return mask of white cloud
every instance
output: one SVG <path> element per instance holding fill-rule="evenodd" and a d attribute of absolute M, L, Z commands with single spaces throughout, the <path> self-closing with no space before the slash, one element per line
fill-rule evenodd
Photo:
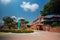
<path fill-rule="evenodd" d="M 24 19 L 23 17 L 18 17 L 16 21 L 17 22 L 19 21 L 17 20 Z"/>
<path fill-rule="evenodd" d="M 14 16 L 10 17 L 13 18 L 18 19 Z"/>
<path fill-rule="evenodd" d="M 8 4 L 12 1 L 10 0 L 1 0 L 1 3 L 6 5 L 7 4 Z"/>
<path fill-rule="evenodd" d="M 32 4 L 29 3 L 31 2 L 21 2 L 23 3 L 19 6 L 22 8 L 26 11 L 30 10 L 31 11 L 36 11 L 39 7 L 40 6 L 36 3 Z"/>
<path fill-rule="evenodd" d="M 13 18 L 17 19 L 13 21 L 18 22 L 18 20 L 23 19 L 25 18 L 21 17 L 18 17 L 18 18 L 15 16 L 10 17 Z"/>
<path fill-rule="evenodd" d="M 0 19 L 0 26 L 4 25 L 4 21 Z"/>
<path fill-rule="evenodd" d="M 16 16 L 12 16 L 11 18 L 15 18 L 15 20 L 13 21 L 17 22 L 17 17 Z"/>

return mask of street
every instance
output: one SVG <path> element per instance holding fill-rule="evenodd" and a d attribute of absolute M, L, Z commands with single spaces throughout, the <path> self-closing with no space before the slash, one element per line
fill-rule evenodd
<path fill-rule="evenodd" d="M 33 33 L 8 33 L 8 35 L 0 36 L 0 40 L 60 40 L 60 33 L 51 32 L 43 31 L 37 31 Z"/>

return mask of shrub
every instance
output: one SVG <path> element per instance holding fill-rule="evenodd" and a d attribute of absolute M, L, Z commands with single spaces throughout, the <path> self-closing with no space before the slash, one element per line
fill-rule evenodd
<path fill-rule="evenodd" d="M 17 33 L 31 33 L 35 31 L 28 29 L 30 30 L 25 29 L 23 30 L 19 30 L 15 29 L 17 30 L 13 29 L 13 30 L 8 29 L 6 30 L 0 30 L 0 32 L 6 32 Z"/>

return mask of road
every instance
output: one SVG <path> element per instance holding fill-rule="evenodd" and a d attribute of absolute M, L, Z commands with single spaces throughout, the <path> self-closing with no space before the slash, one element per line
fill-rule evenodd
<path fill-rule="evenodd" d="M 46 31 L 37 31 L 33 33 L 6 33 L 9 35 L 0 36 L 0 40 L 60 40 L 60 33 L 50 32 L 46 32 L 48 31 L 44 32 Z"/>

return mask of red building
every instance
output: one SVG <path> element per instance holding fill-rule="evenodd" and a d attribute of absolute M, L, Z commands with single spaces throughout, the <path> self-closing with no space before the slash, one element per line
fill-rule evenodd
<path fill-rule="evenodd" d="M 60 27 L 57 26 L 57 27 L 53 27 L 53 26 L 51 26 L 50 24 L 54 24 L 55 25 L 55 24 L 59 24 L 60 25 L 60 16 L 53 16 L 50 18 L 47 17 L 47 16 L 42 16 L 33 21 L 30 28 L 34 30 L 44 30 L 44 31 L 51 31 L 51 32 L 60 32 Z M 56 23 L 54 24 L 54 23 Z"/>
<path fill-rule="evenodd" d="M 31 29 L 36 30 L 45 30 L 43 29 L 44 23 L 42 23 L 42 19 L 44 18 L 48 18 L 46 16 L 42 16 L 33 21 L 31 25 Z"/>

